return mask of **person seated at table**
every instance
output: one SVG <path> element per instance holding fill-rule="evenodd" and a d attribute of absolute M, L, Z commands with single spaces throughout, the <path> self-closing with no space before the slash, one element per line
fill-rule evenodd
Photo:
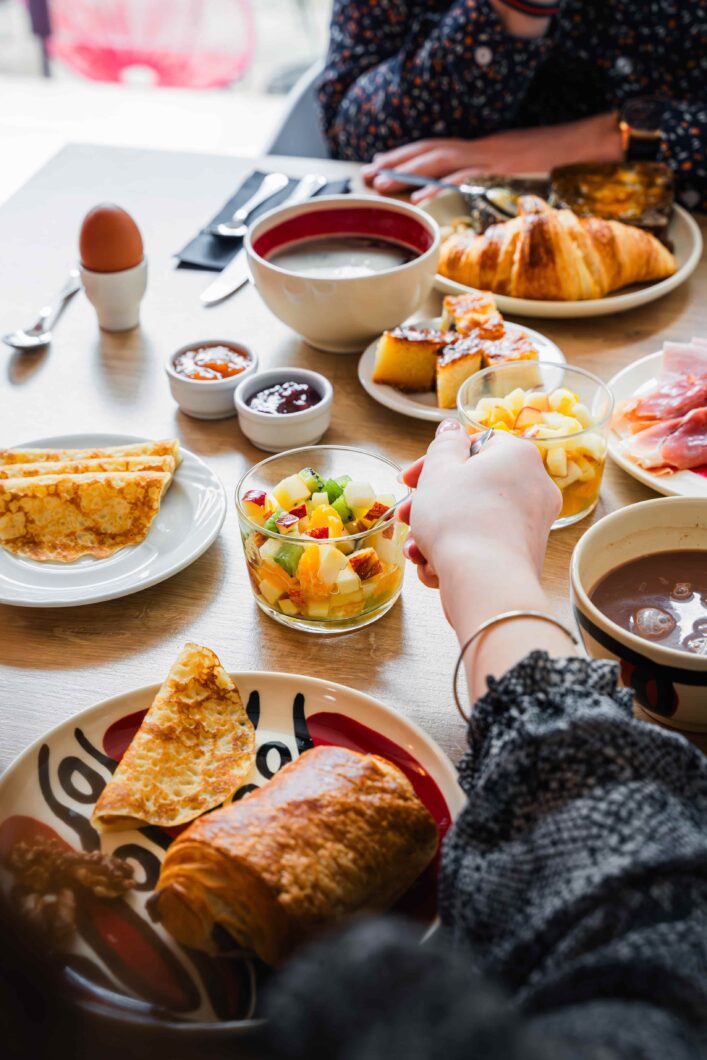
<path fill-rule="evenodd" d="M 393 919 L 366 921 L 309 949 L 285 969 L 269 1000 L 273 1049 L 277 1057 L 337 1060 L 522 1060 L 697 1060 L 707 1052 L 707 760 L 684 736 L 632 718 L 632 692 L 618 688 L 616 664 L 577 657 L 569 634 L 549 620 L 522 616 L 490 626 L 463 655 L 473 707 L 458 777 L 469 799 L 443 844 L 438 900 L 443 932 L 438 944 L 423 947 Z M 418 489 L 400 515 L 412 526 L 406 549 L 425 585 L 439 588 L 443 609 L 462 646 L 485 621 L 513 609 L 551 614 L 540 580 L 550 525 L 560 509 L 560 495 L 534 446 L 500 432 L 470 458 L 468 436 L 457 421 L 444 421 L 425 458 L 407 470 L 404 481 Z M 440 688 L 440 711 L 449 699 Z"/>
<path fill-rule="evenodd" d="M 707 52 L 707 0 L 662 0 L 649 4 L 633 0 L 384 0 L 334 0 L 329 51 L 318 89 L 323 125 L 333 157 L 370 163 L 363 178 L 381 193 L 401 187 L 378 172 L 387 167 L 460 182 L 472 173 L 531 173 L 574 162 L 619 162 L 625 155 L 616 115 L 625 104 L 637 97 L 659 97 L 666 102 L 647 123 L 663 132 L 655 144 L 631 138 L 628 157 L 651 151 L 674 169 L 680 200 L 690 209 L 707 209 L 707 108 L 702 60 Z"/>

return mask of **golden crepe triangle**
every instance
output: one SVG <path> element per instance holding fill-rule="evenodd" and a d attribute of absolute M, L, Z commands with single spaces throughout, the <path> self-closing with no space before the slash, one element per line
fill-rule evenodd
<path fill-rule="evenodd" d="M 172 667 L 114 773 L 96 803 L 91 822 L 100 832 L 122 830 L 150 824 L 165 827 L 183 824 L 212 809 L 234 794 L 248 776 L 255 758 L 255 733 L 237 688 L 213 651 L 194 643 L 187 643 Z"/>
<path fill-rule="evenodd" d="M 126 546 L 139 544 L 147 535 L 181 459 L 176 439 L 96 449 L 48 449 L 0 450 L 0 545 L 13 554 L 35 561 L 69 563 L 85 556 L 103 560 Z"/>

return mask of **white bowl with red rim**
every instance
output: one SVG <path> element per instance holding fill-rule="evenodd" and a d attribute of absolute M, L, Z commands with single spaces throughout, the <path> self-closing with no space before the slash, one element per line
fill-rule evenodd
<path fill-rule="evenodd" d="M 439 256 L 440 230 L 433 218 L 410 204 L 371 195 L 320 196 L 304 203 L 281 206 L 259 217 L 251 226 L 245 240 L 245 248 L 254 283 L 270 310 L 315 348 L 337 353 L 360 352 L 378 333 L 396 326 L 414 312 L 431 290 Z M 362 276 L 312 276 L 281 267 L 271 259 L 280 252 L 315 239 L 337 238 L 354 236 L 390 243 L 415 254 L 409 261 Z"/>

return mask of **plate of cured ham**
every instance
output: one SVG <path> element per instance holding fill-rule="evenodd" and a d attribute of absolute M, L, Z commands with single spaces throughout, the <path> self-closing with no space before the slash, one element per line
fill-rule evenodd
<path fill-rule="evenodd" d="M 665 342 L 662 350 L 636 361 L 617 374 L 609 384 L 617 401 L 609 442 L 609 454 L 622 469 L 657 492 L 669 496 L 707 496 L 707 338 L 695 338 L 688 342 Z"/>

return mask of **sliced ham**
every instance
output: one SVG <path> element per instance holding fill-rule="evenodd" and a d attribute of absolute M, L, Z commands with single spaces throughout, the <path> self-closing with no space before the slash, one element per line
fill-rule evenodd
<path fill-rule="evenodd" d="M 644 396 L 620 403 L 615 414 L 614 427 L 621 433 L 635 433 L 657 422 L 678 418 L 695 409 L 707 406 L 707 375 L 697 378 L 690 376 L 671 376 L 655 390 Z"/>
<path fill-rule="evenodd" d="M 707 374 L 707 343 L 697 342 L 685 343 L 668 341 L 663 343 L 662 375 L 692 375 L 696 377 Z"/>
<path fill-rule="evenodd" d="M 613 428 L 620 434 L 637 433 L 658 422 L 681 417 L 693 410 L 707 405 L 707 340 L 698 340 L 688 343 L 664 342 L 661 371 L 656 388 L 646 394 L 623 400 L 617 407 L 613 421 Z"/>
<path fill-rule="evenodd" d="M 658 473 L 689 469 L 707 465 L 707 407 L 694 409 L 686 415 L 662 421 L 635 434 L 625 443 L 624 449 L 627 456 L 640 466 Z"/>

